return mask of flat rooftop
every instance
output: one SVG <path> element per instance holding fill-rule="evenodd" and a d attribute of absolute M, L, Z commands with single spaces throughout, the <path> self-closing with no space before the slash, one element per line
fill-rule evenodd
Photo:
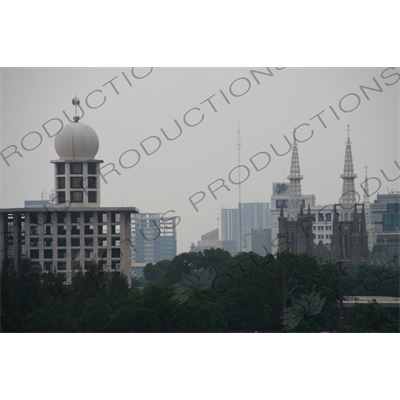
<path fill-rule="evenodd" d="M 351 307 L 357 304 L 368 304 L 368 302 L 372 302 L 374 298 L 378 304 L 385 307 L 400 307 L 400 297 L 377 296 L 344 296 L 343 307 Z"/>

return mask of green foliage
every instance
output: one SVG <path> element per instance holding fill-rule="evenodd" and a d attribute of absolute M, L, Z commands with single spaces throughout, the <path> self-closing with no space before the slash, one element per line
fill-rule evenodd
<path fill-rule="evenodd" d="M 306 254 L 296 255 L 287 252 L 263 257 L 252 253 L 241 253 L 234 257 L 219 248 L 197 253 L 182 253 L 172 260 L 147 265 L 144 270 L 145 278 L 133 279 L 131 290 L 126 277 L 116 272 L 106 272 L 101 265 L 93 263 L 87 272 L 77 271 L 69 286 L 62 277 L 34 268 L 29 260 L 25 260 L 16 270 L 10 259 L 4 263 L 1 273 L 1 328 L 3 332 L 255 332 L 305 332 L 338 331 L 340 287 L 338 264 L 319 265 L 314 258 Z M 398 268 L 347 265 L 343 268 L 342 293 L 358 295 L 367 294 L 398 295 Z M 357 305 L 347 313 L 344 332 L 398 332 L 398 323 L 389 314 L 375 303 L 366 307 Z M 286 303 L 282 304 L 284 289 L 286 293 Z"/>
<path fill-rule="evenodd" d="M 90 298 L 85 301 L 82 305 L 82 309 L 80 311 L 81 316 L 79 320 L 83 332 L 103 332 L 107 331 L 112 310 L 110 306 L 106 302 L 99 294 L 96 298 Z"/>
<path fill-rule="evenodd" d="M 345 266 L 344 271 L 345 276 L 343 280 L 344 286 L 344 295 L 361 296 L 399 296 L 400 291 L 399 268 L 392 263 L 383 266 L 359 265 L 355 265 L 349 264 Z"/>
<path fill-rule="evenodd" d="M 365 304 L 355 304 L 348 312 L 345 318 L 345 324 L 342 330 L 343 332 L 360 333 L 372 333 L 376 332 L 385 333 L 399 333 L 399 321 L 395 319 L 382 307 L 374 300 Z"/>

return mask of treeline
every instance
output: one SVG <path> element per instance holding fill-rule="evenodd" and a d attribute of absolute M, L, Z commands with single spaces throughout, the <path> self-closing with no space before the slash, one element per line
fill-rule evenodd
<path fill-rule="evenodd" d="M 340 276 L 338 264 L 317 264 L 314 258 L 305 254 L 299 255 L 284 253 L 262 257 L 252 253 L 242 253 L 234 257 L 219 248 L 197 253 L 182 253 L 172 260 L 147 265 L 144 270 L 144 279 L 133 279 L 131 290 L 126 277 L 115 272 L 107 272 L 94 263 L 86 273 L 79 272 L 74 276 L 70 285 L 66 285 L 61 278 L 51 273 L 44 273 L 26 260 L 16 269 L 10 259 L 3 264 L 1 274 L 1 332 L 259 332 L 382 331 L 389 332 L 398 331 L 398 323 L 379 305 L 371 303 L 369 309 L 356 307 L 339 322 L 340 305 L 339 300 L 346 295 L 372 295 L 399 296 L 398 268 L 394 266 L 377 267 L 344 265 Z"/>

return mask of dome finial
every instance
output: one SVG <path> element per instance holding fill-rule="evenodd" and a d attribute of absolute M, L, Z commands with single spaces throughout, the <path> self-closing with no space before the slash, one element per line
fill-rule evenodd
<path fill-rule="evenodd" d="M 76 97 L 76 93 L 75 96 L 72 100 L 72 103 L 75 107 L 75 114 L 73 118 L 74 122 L 77 122 L 82 118 L 78 116 L 78 112 L 77 109 L 80 104 L 80 99 Z"/>

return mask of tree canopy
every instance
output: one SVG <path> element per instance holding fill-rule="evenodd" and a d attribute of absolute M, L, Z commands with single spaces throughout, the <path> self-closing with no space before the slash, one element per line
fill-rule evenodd
<path fill-rule="evenodd" d="M 372 295 L 398 296 L 399 290 L 398 267 L 343 265 L 341 278 L 339 265 L 334 263 L 318 264 L 314 258 L 306 254 L 297 255 L 287 252 L 274 255 L 259 256 L 253 253 L 241 253 L 233 257 L 226 251 L 217 248 L 196 253 L 183 253 L 171 260 L 146 265 L 143 278 L 134 280 L 130 289 L 126 277 L 116 272 L 105 271 L 102 265 L 93 263 L 87 271 L 78 271 L 68 286 L 62 277 L 33 266 L 30 260 L 24 260 L 17 270 L 10 259 L 4 262 L 1 273 L 1 328 L 3 332 L 278 332 L 364 331 L 369 332 L 395 331 L 398 322 L 376 303 L 365 306 L 357 305 L 346 312 L 344 324 L 339 325 L 340 300 L 347 295 Z"/>

